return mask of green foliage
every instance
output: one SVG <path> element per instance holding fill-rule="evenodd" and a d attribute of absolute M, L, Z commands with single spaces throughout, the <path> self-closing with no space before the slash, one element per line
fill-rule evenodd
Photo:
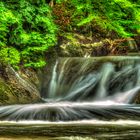
<path fill-rule="evenodd" d="M 68 1 L 68 0 L 65 2 L 68 3 L 69 7 L 73 7 L 74 10 L 72 10 L 73 14 L 72 19 L 73 23 L 70 23 L 77 27 L 84 26 L 92 26 L 92 28 L 96 27 L 97 25 L 100 29 L 105 30 L 107 31 L 105 32 L 115 32 L 121 37 L 130 37 L 135 35 L 137 30 L 138 32 L 140 29 L 140 1 L 138 0 L 134 2 L 135 1 L 129 0 L 83 0 L 72 0 Z M 70 9 L 71 8 L 67 9 L 70 10 Z"/>
<path fill-rule="evenodd" d="M 103 30 L 107 34 L 108 32 L 117 34 L 121 37 L 130 37 L 135 36 L 138 32 L 140 35 L 140 0 L 85 0 L 52 0 L 51 6 L 49 6 L 48 1 L 44 0 L 0 0 L 0 58 L 4 63 L 8 63 L 15 66 L 22 64 L 26 67 L 36 67 L 34 68 L 42 67 L 46 64 L 45 55 L 46 51 L 51 47 L 55 45 L 57 41 L 57 27 L 60 27 L 62 33 L 66 31 L 78 31 L 82 32 L 83 29 L 90 28 L 90 32 L 91 31 L 95 32 L 94 29 L 100 29 L 102 34 Z M 67 38 L 73 40 L 73 36 L 67 35 Z M 55 22 L 53 21 L 55 16 Z"/>
<path fill-rule="evenodd" d="M 54 24 L 53 17 L 51 14 L 51 9 L 48 4 L 48 3 L 43 0 L 4 0 L 6 1 L 0 0 L 0 47 L 1 57 L 3 57 L 3 61 L 5 61 L 13 65 L 18 63 L 20 62 L 25 65 L 23 66 L 41 67 L 45 65 L 46 63 L 44 57 L 44 52 L 45 52 L 51 47 L 55 45 L 57 41 L 56 37 L 57 29 L 56 25 Z M 15 54 L 13 53 L 15 50 Z"/>
<path fill-rule="evenodd" d="M 4 48 L 0 50 L 0 60 L 5 63 L 8 64 L 8 63 L 12 65 L 13 66 L 17 66 L 15 65 L 19 64 L 20 60 L 20 53 L 14 48 Z"/>

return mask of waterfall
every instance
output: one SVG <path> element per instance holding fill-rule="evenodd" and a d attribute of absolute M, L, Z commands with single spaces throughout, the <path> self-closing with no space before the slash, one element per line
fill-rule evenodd
<path fill-rule="evenodd" d="M 134 103 L 135 98 L 140 92 L 140 57 L 98 57 L 94 58 L 59 58 L 54 65 L 51 72 L 52 73 L 46 73 L 52 77 L 48 80 L 47 78 L 48 83 L 45 88 L 41 88 L 46 91 L 41 91 L 47 94 L 42 97 L 45 103 L 34 104 L 22 105 L 0 106 L 0 120 L 6 120 L 10 121 L 14 120 L 18 121 L 23 120 L 33 120 L 56 121 L 66 121 L 87 120 L 91 120 L 95 119 L 99 120 L 126 119 L 131 119 L 140 120 L 140 106 L 135 104 Z M 46 75 L 43 80 L 45 82 Z"/>
<path fill-rule="evenodd" d="M 56 92 L 57 84 L 56 82 L 57 78 L 56 80 L 57 76 L 56 78 L 57 74 L 56 70 L 57 68 L 58 63 L 57 61 L 53 69 L 52 78 L 50 84 L 49 93 L 49 97 L 54 97 Z"/>
<path fill-rule="evenodd" d="M 56 63 L 53 68 L 51 81 L 47 84 L 50 86 L 49 95 L 50 96 L 46 95 L 46 99 L 50 98 L 55 101 L 56 99 L 60 101 L 88 101 L 105 100 L 109 98 L 111 95 L 113 102 L 117 95 L 122 97 L 128 94 L 131 99 L 132 97 L 132 100 L 135 93 L 131 94 L 133 95 L 126 93 L 132 91 L 130 90 L 140 86 L 140 80 L 139 76 L 140 70 L 139 57 L 120 57 L 115 59 L 114 61 L 112 57 L 108 57 L 106 58 L 60 58 Z M 121 102 L 126 103 L 128 103 L 128 99 L 123 99 Z M 120 102 L 120 101 L 121 100 L 116 100 L 116 102 Z M 134 90 L 134 92 L 138 92 L 136 91 Z"/>
<path fill-rule="evenodd" d="M 107 63 L 105 64 L 104 64 L 101 70 L 101 76 L 102 74 L 101 78 L 102 77 L 99 83 L 99 85 L 98 89 L 97 94 L 96 93 L 97 99 L 98 99 L 106 97 L 108 93 L 107 94 L 107 90 L 109 82 L 108 82 L 111 78 L 112 75 L 114 71 L 114 67 L 111 63 Z"/>
<path fill-rule="evenodd" d="M 133 98 L 137 95 L 136 94 L 140 93 L 140 85 L 139 87 L 135 87 L 134 89 L 129 90 L 129 91 L 116 94 L 109 99 L 112 100 L 113 100 L 119 103 L 127 103 L 127 104 L 131 102 L 133 102 Z"/>

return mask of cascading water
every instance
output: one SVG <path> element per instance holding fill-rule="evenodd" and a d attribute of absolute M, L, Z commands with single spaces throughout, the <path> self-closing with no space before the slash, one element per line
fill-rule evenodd
<path fill-rule="evenodd" d="M 33 120 L 56 121 L 63 121 L 86 120 L 90 120 L 94 119 L 101 120 L 127 119 L 140 120 L 140 105 L 132 104 L 135 98 L 140 92 L 140 57 L 108 57 L 102 58 L 60 58 L 55 64 L 52 71 L 52 76 L 44 89 L 45 85 L 42 85 L 43 89 L 41 90 L 43 94 L 41 94 L 44 103 L 23 105 L 0 106 L 0 120 L 7 120 L 9 121 L 14 120 L 18 121 L 23 120 Z"/>

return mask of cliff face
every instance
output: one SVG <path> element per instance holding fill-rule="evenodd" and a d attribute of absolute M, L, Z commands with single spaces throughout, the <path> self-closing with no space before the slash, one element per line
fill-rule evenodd
<path fill-rule="evenodd" d="M 34 85 L 28 81 L 23 79 L 17 72 L 15 72 L 13 68 L 9 67 L 5 67 L 1 65 L 0 70 L 0 105 L 13 104 L 18 104 L 33 103 L 38 102 L 40 101 L 40 97 L 38 91 Z"/>

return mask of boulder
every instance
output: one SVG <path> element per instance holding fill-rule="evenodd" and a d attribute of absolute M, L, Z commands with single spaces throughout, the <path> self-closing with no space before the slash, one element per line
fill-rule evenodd
<path fill-rule="evenodd" d="M 5 67 L 1 65 L 0 70 L 0 105 L 15 104 L 20 104 L 33 103 L 40 102 L 41 100 L 39 93 L 39 92 L 34 84 L 32 84 L 28 79 L 28 81 L 24 79 L 20 76 L 18 72 L 16 72 L 13 68 L 9 66 Z"/>

